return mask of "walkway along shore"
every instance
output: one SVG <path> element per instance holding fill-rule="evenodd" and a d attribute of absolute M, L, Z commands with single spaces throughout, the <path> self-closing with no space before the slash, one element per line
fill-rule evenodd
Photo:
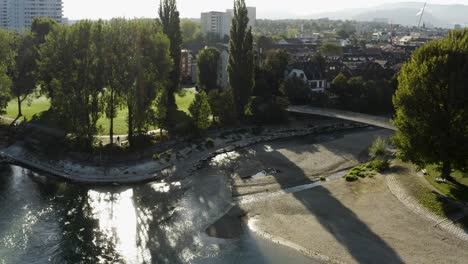
<path fill-rule="evenodd" d="M 209 148 L 192 145 L 187 146 L 183 145 L 175 152 L 167 158 L 163 156 L 157 160 L 148 160 L 132 164 L 118 164 L 114 166 L 105 166 L 89 165 L 77 162 L 69 159 L 59 160 L 49 160 L 27 150 L 21 142 L 14 144 L 7 148 L 0 150 L 0 160 L 3 160 L 10 164 L 14 164 L 62 178 L 69 181 L 86 184 L 97 185 L 107 185 L 134 184 L 158 180 L 169 174 L 177 174 L 177 177 L 183 177 L 193 172 L 204 162 L 209 160 L 214 156 L 259 143 L 288 138 L 316 134 L 320 134 L 352 129 L 368 127 L 368 125 L 356 123 L 338 121 L 330 124 L 321 125 L 309 127 L 267 129 L 265 132 L 258 136 L 250 134 L 233 134 L 227 137 L 215 137 L 214 147 Z"/>

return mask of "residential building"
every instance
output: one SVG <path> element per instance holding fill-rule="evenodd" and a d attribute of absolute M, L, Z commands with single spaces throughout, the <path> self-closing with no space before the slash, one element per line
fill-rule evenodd
<path fill-rule="evenodd" d="M 217 36 L 223 38 L 230 35 L 231 20 L 232 18 L 230 13 L 226 12 L 217 12 L 213 11 L 211 12 L 206 12 L 201 14 L 201 32 L 204 34 L 212 34 Z"/>
<path fill-rule="evenodd" d="M 193 82 L 192 81 L 192 65 L 194 60 L 193 57 L 192 52 L 188 50 L 182 50 L 181 53 L 181 80 L 184 84 Z"/>
<path fill-rule="evenodd" d="M 12 30 L 19 31 L 30 28 L 34 18 L 39 17 L 44 17 L 51 18 L 60 23 L 62 23 L 63 13 L 63 4 L 62 0 L 0 0 L 0 27 Z"/>
<path fill-rule="evenodd" d="M 231 22 L 233 15 L 233 9 L 229 9 L 224 12 L 220 12 L 216 11 L 206 12 L 201 13 L 201 32 L 204 34 L 213 34 L 217 36 L 222 39 L 223 38 L 230 35 Z M 248 11 L 249 23 L 248 25 L 254 27 L 256 20 L 256 7 L 247 7 Z"/>

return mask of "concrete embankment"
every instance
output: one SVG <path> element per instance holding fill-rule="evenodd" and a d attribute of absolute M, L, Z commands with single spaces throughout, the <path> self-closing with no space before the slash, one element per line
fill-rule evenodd
<path fill-rule="evenodd" d="M 202 163 L 207 161 L 217 155 L 256 144 L 261 142 L 265 142 L 292 137 L 298 137 L 313 134 L 329 133 L 334 131 L 365 127 L 366 125 L 354 123 L 335 122 L 321 125 L 282 129 L 271 129 L 260 135 L 248 134 L 235 134 L 225 137 L 215 138 L 215 147 L 202 147 L 193 145 L 188 147 L 184 145 L 178 148 L 167 159 L 147 160 L 131 164 L 117 164 L 114 166 L 102 166 L 91 164 L 83 164 L 70 159 L 56 160 L 50 160 L 27 150 L 20 142 L 0 151 L 0 155 L 7 159 L 8 162 L 36 170 L 74 182 L 95 185 L 130 184 L 152 181 L 175 174 L 179 177 L 188 175 L 195 171 Z"/>

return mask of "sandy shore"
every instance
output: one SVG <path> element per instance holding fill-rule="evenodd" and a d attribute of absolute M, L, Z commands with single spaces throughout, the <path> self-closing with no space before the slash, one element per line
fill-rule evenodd
<path fill-rule="evenodd" d="M 403 205 L 389 190 L 382 175 L 354 183 L 348 183 L 341 178 L 321 184 L 316 180 L 320 176 L 326 176 L 359 163 L 364 159 L 367 148 L 376 136 L 389 136 L 391 132 L 384 130 L 373 130 L 367 129 L 350 133 L 328 135 L 331 137 L 305 137 L 301 139 L 269 142 L 234 153 L 212 165 L 216 166 L 232 177 L 233 194 L 238 204 L 239 215 L 246 215 L 250 227 L 260 235 L 322 261 L 336 263 L 465 263 L 468 258 L 467 243 L 442 230 L 435 228 L 431 221 L 415 214 Z M 308 184 L 314 188 L 291 193 L 282 193 L 282 190 L 302 184 Z M 226 223 L 233 223 L 232 211 Z M 248 196 L 247 202 L 241 202 Z M 280 195 L 267 195 L 276 193 Z"/>

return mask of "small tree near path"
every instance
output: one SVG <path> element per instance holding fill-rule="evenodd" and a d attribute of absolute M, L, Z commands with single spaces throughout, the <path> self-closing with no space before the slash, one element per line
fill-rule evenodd
<path fill-rule="evenodd" d="M 431 164 L 438 164 L 441 168 L 443 179 L 451 179 L 450 175 L 453 168 L 466 168 L 468 161 L 468 73 L 468 30 L 450 32 L 445 38 L 431 42 L 416 50 L 409 62 L 404 65 L 398 79 L 400 83 L 393 100 L 396 110 L 396 114 L 393 124 L 399 129 L 394 139 L 394 143 L 399 149 L 400 157 L 404 160 L 412 161 L 420 167 Z"/>
<path fill-rule="evenodd" d="M 200 131 L 206 130 L 206 129 L 210 127 L 211 123 L 210 117 L 212 113 L 211 112 L 210 103 L 209 105 L 208 97 L 204 91 L 201 92 L 197 94 L 196 94 L 194 102 L 190 105 L 189 110 L 192 116 L 194 126 Z"/>

